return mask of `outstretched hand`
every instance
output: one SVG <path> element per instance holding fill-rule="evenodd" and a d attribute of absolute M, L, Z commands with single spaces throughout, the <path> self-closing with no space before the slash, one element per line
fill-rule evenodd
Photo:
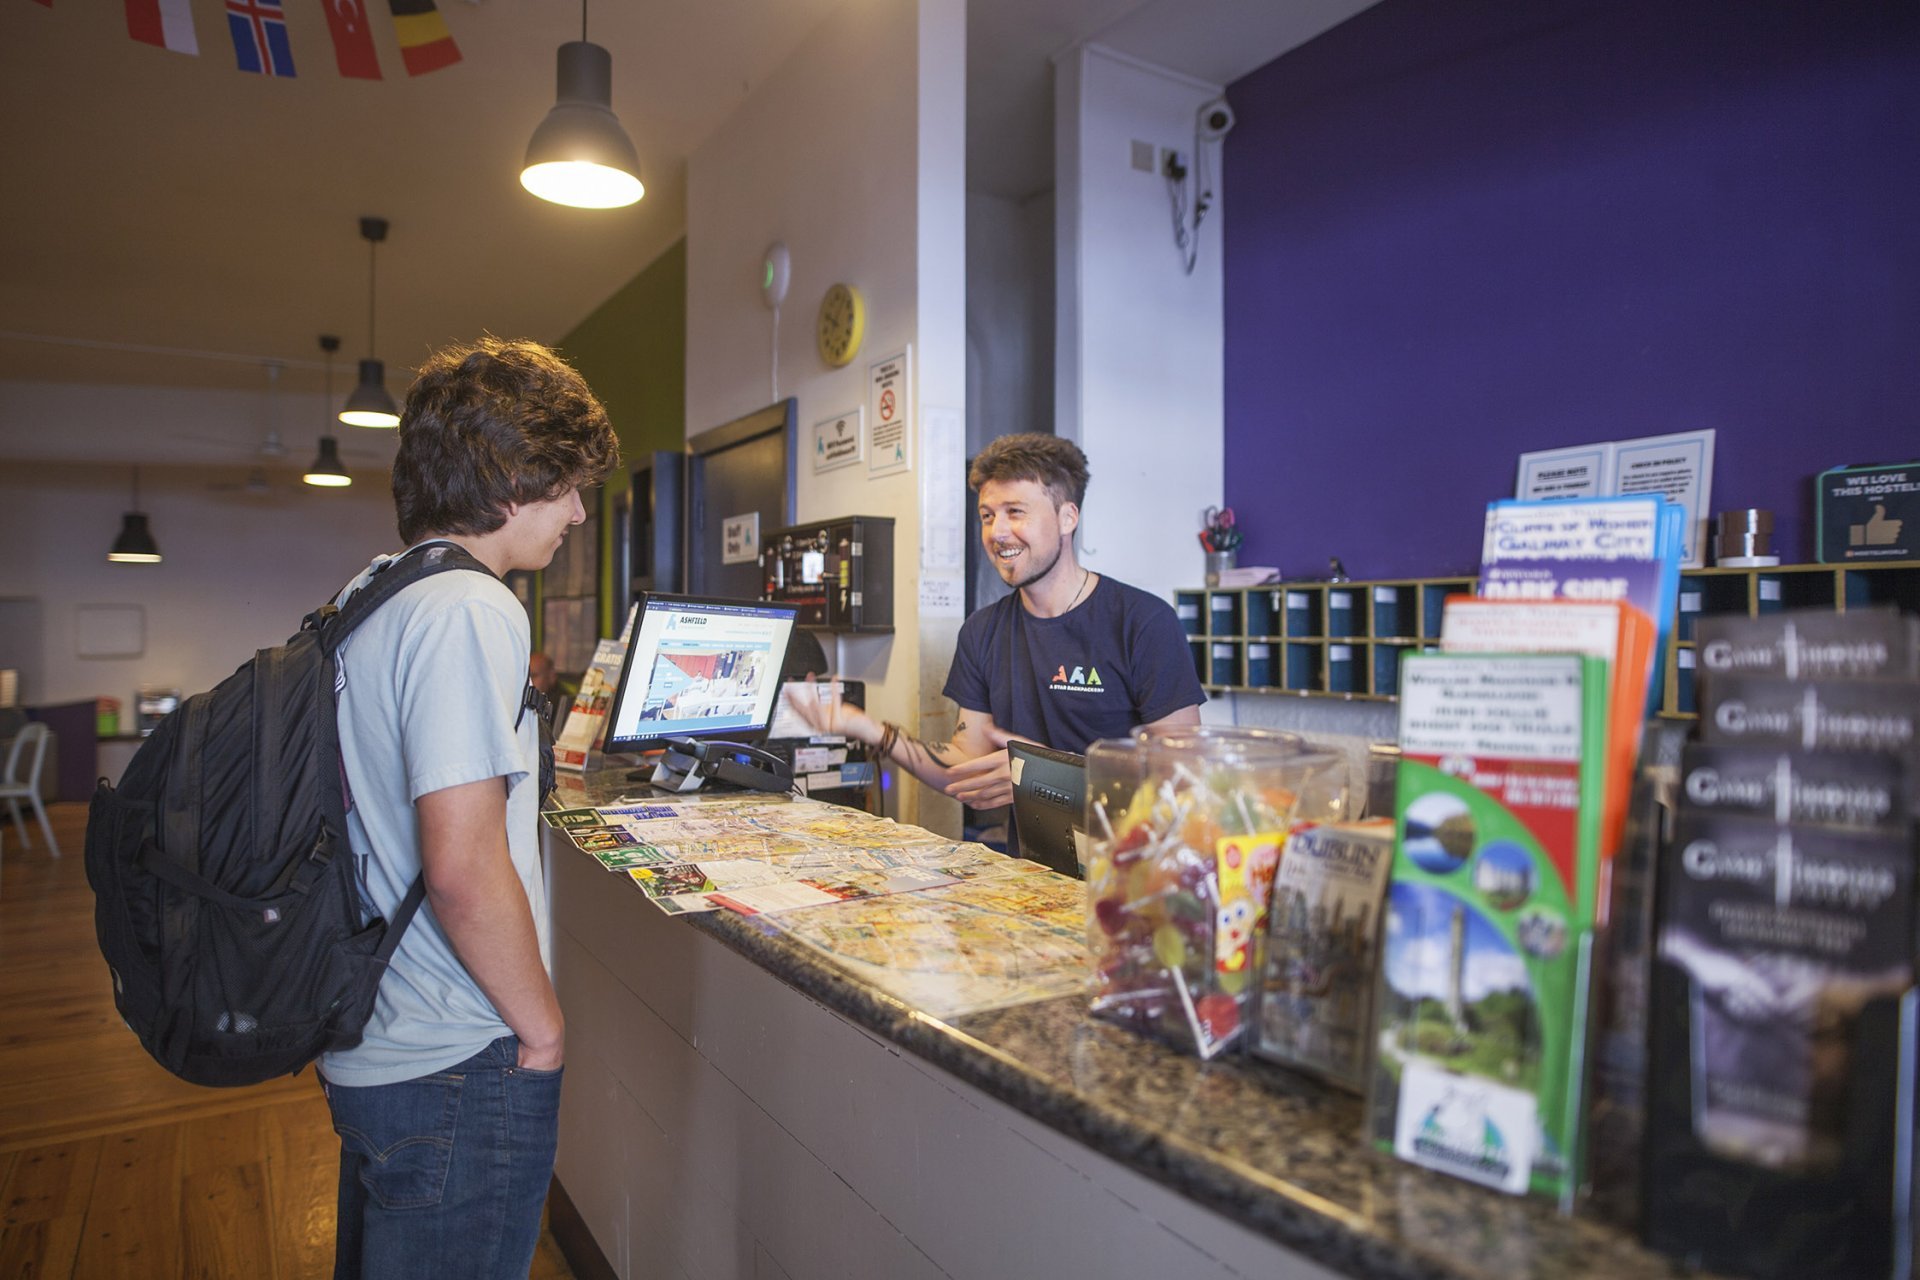
<path fill-rule="evenodd" d="M 951 780 L 945 788 L 946 794 L 973 808 L 991 808 L 1006 805 L 1012 801 L 1013 787 L 1009 755 L 1005 749 L 1009 742 L 1027 740 L 989 723 L 984 730 L 993 747 L 986 754 L 951 767 Z"/>
<path fill-rule="evenodd" d="M 852 712 L 857 710 L 842 702 L 838 680 L 830 681 L 822 687 L 810 672 L 804 683 L 794 682 L 787 685 L 787 695 L 790 707 L 818 735 L 842 735 L 847 734 Z"/>

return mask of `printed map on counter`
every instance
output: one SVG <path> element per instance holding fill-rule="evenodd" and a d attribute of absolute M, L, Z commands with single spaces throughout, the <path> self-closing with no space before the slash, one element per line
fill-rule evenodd
<path fill-rule="evenodd" d="M 795 909 L 767 917 L 778 931 L 879 989 L 936 1017 L 950 1017 L 1083 992 L 1092 963 L 1085 930 L 1084 886 L 1032 863 L 1008 859 L 1000 872 L 913 894 Z"/>
<path fill-rule="evenodd" d="M 724 909 L 760 917 L 767 926 L 873 986 L 935 1016 L 946 1018 L 1084 991 L 1092 960 L 1086 936 L 1084 886 L 1032 862 L 1010 858 L 977 843 L 955 842 L 915 827 L 816 801 L 726 797 L 687 803 L 636 803 L 567 811 L 548 820 L 609 870 L 621 871 L 661 911 L 676 915 Z"/>
<path fill-rule="evenodd" d="M 660 909 L 676 913 L 722 906 L 750 915 L 845 900 L 910 892 L 958 882 L 1008 860 L 981 845 L 955 843 L 921 829 L 816 801 L 799 800 L 770 807 L 764 802 L 742 804 L 727 800 L 619 805 L 551 814 L 548 820 L 609 870 L 623 871 Z"/>

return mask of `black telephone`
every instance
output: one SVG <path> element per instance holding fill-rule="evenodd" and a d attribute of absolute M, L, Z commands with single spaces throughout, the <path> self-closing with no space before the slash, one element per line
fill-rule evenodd
<path fill-rule="evenodd" d="M 684 738 L 667 740 L 664 753 L 652 777 L 654 787 L 676 792 L 691 792 L 708 779 L 751 790 L 781 793 L 791 790 L 793 783 L 791 767 L 787 762 L 758 748 L 735 742 Z"/>

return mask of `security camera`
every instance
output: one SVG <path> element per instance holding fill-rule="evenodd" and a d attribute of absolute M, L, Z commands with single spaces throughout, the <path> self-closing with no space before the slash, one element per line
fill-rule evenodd
<path fill-rule="evenodd" d="M 1218 141 L 1223 139 L 1236 123 L 1236 116 L 1226 98 L 1220 98 L 1204 104 L 1197 113 L 1197 131 L 1202 140 Z"/>

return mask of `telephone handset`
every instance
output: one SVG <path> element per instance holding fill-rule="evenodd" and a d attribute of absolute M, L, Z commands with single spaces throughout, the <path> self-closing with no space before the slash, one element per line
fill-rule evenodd
<path fill-rule="evenodd" d="M 664 753 L 652 777 L 653 786 L 676 792 L 691 792 L 710 778 L 722 783 L 753 790 L 781 793 L 791 790 L 793 783 L 791 767 L 787 762 L 763 750 L 740 743 L 686 738 L 667 740 Z"/>

